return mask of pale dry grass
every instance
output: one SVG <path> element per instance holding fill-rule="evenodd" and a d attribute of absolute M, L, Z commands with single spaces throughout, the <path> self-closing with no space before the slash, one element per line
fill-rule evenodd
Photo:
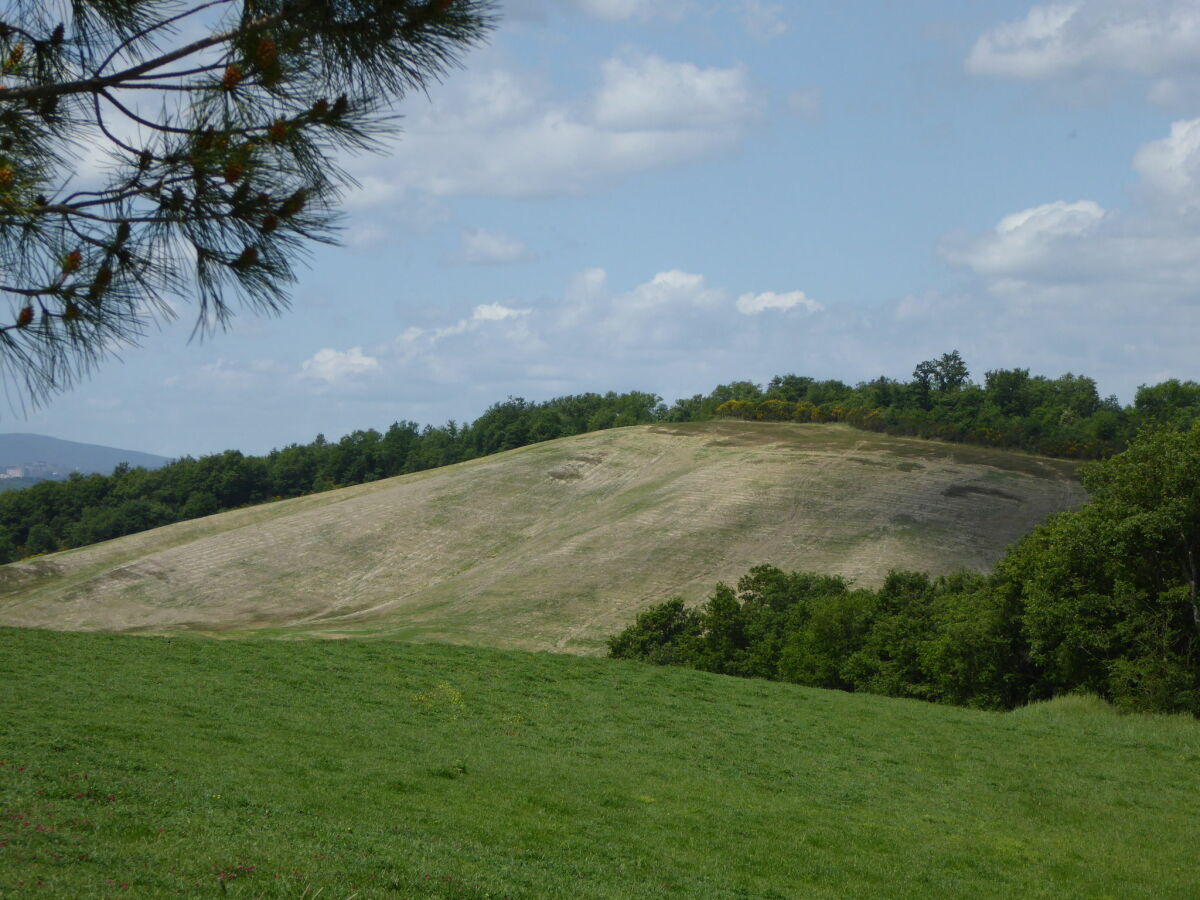
<path fill-rule="evenodd" d="M 508 647 L 591 653 L 646 605 L 677 595 L 699 602 L 717 580 L 731 581 L 758 563 L 836 573 L 874 585 L 893 567 L 941 572 L 988 568 L 1011 542 L 1053 513 L 1085 500 L 1070 463 L 977 448 L 864 434 L 842 426 L 759 423 L 706 423 L 610 430 L 537 445 L 461 465 L 209 517 L 0 569 L 0 624 L 78 630 L 203 631 L 340 637 L 370 634 Z"/>

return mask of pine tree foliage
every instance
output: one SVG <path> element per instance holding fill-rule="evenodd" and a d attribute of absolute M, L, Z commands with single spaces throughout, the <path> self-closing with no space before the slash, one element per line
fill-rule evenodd
<path fill-rule="evenodd" d="M 270 314 L 286 307 L 297 266 L 316 242 L 335 241 L 340 193 L 352 182 L 338 163 L 350 152 L 380 149 L 379 138 L 395 128 L 394 106 L 401 98 L 442 78 L 492 27 L 493 0 L 10 0 L 0 6 L 0 367 L 10 400 L 22 405 L 70 385 L 108 354 L 139 339 L 153 323 L 171 317 L 179 300 L 195 303 L 198 334 L 225 325 L 237 307 Z M 91 148 L 103 149 L 103 166 L 79 165 Z"/>

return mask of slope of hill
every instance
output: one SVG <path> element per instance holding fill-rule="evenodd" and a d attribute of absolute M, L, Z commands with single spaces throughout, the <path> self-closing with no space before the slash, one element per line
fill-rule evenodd
<path fill-rule="evenodd" d="M 1 433 L 0 438 L 0 473 L 9 468 L 49 469 L 46 473 L 36 477 L 61 477 L 73 471 L 107 474 L 123 462 L 135 467 L 158 468 L 169 461 L 166 457 L 135 451 L 71 441 L 31 433 Z"/>
<path fill-rule="evenodd" d="M 840 573 L 864 583 L 876 583 L 893 567 L 937 572 L 988 568 L 1012 541 L 1051 514 L 1084 500 L 1071 463 L 1000 451 L 867 434 L 838 425 L 712 422 L 610 430 L 549 442 L 441 469 L 217 515 L 0 568 L 0 624 L 86 630 L 269 631 L 340 636 L 369 634 L 536 649 L 597 652 L 604 638 L 629 623 L 638 609 L 676 594 L 699 601 L 717 580 L 733 580 L 757 563 Z"/>
<path fill-rule="evenodd" d="M 1200 728 L 1195 719 L 1118 715 L 1098 702 L 1072 696 L 1010 713 L 991 713 L 604 660 L 383 641 L 223 641 L 0 630 L 0 668 L 5 700 L 0 736 L 0 897 L 74 897 L 439 898 L 443 900 L 518 898 L 741 900 L 748 898 L 957 898 L 1195 898 Z"/>

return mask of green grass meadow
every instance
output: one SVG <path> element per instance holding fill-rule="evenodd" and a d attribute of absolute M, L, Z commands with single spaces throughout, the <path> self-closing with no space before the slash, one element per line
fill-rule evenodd
<path fill-rule="evenodd" d="M 0 897 L 411 897 L 415 898 L 1194 897 L 1200 892 L 1200 725 L 1189 719 L 1120 716 L 1087 698 L 1067 698 L 1005 715 L 595 659 L 396 642 L 173 639 L 2 629 L 0 633 Z"/>

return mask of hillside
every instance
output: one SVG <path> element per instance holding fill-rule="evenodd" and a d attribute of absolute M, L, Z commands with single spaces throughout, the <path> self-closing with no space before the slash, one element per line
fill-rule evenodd
<path fill-rule="evenodd" d="M 1191 718 L 1119 716 L 1095 700 L 1064 698 L 1011 713 L 991 713 L 604 660 L 383 641 L 222 641 L 0 630 L 0 670 L 6 701 L 0 728 L 0 897 L 86 897 L 485 898 L 673 898 L 998 897 L 1195 897 L 1196 764 L 1200 761 L 1200 726 Z"/>
<path fill-rule="evenodd" d="M 31 433 L 2 433 L 0 437 L 0 473 L 9 468 L 47 469 L 45 473 L 35 477 L 61 477 L 73 472 L 109 474 L 120 463 L 156 469 L 169 461 L 166 457 L 135 451 L 71 441 Z"/>
<path fill-rule="evenodd" d="M 1053 513 L 1084 500 L 1071 463 L 987 449 L 868 434 L 844 426 L 720 422 L 614 429 L 540 444 L 450 467 L 217 515 L 1 568 L 0 624 L 86 630 L 265 632 L 335 636 L 377 635 L 525 648 L 594 652 L 640 608 L 675 594 L 699 601 L 717 580 L 732 580 L 759 562 L 842 574 L 873 585 L 892 567 L 936 572 L 987 568 L 1014 539 Z"/>

